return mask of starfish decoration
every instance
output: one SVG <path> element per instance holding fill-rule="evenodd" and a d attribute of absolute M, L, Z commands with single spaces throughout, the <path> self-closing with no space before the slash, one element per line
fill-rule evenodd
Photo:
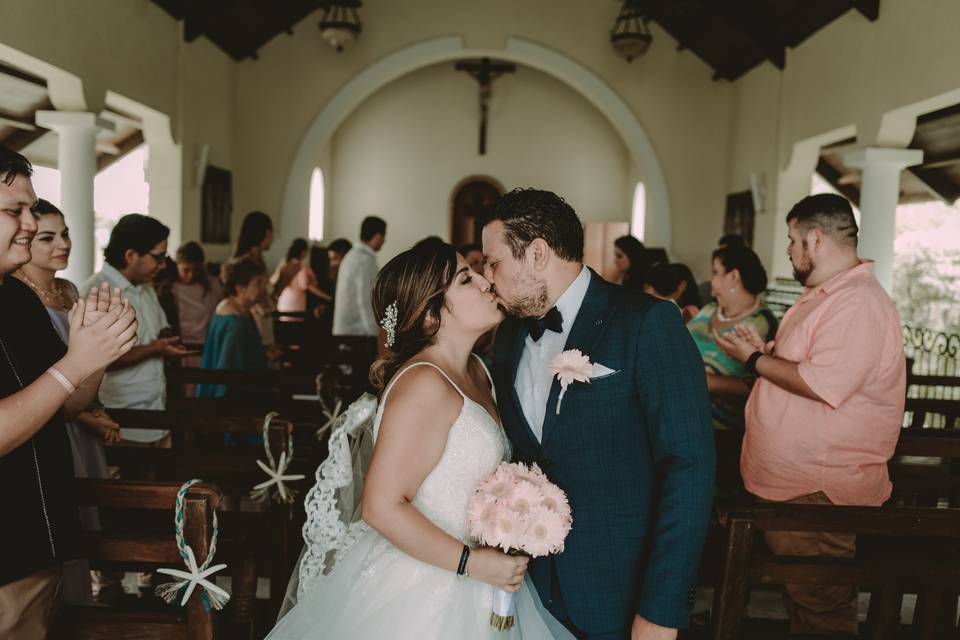
<path fill-rule="evenodd" d="M 321 396 L 322 411 L 327 420 L 321 428 L 317 430 L 316 435 L 317 439 L 321 439 L 324 434 L 329 430 L 340 416 L 342 408 L 342 401 L 338 398 L 332 411 L 327 406 Z"/>
<path fill-rule="evenodd" d="M 182 580 L 173 584 L 173 589 L 168 593 L 174 594 L 186 585 L 186 589 L 180 603 L 181 606 L 185 606 L 197 585 L 207 590 L 209 599 L 215 608 L 220 609 L 231 598 L 228 593 L 207 579 L 215 573 L 227 567 L 227 564 L 218 564 L 201 571 L 196 562 L 195 556 L 190 546 L 185 546 L 186 556 L 185 562 L 190 572 L 173 569 L 161 568 L 156 571 L 160 573 L 172 576 Z"/>
<path fill-rule="evenodd" d="M 272 468 L 259 459 L 256 464 L 268 475 L 270 479 L 255 485 L 252 497 L 259 498 L 268 494 L 270 486 L 276 485 L 276 489 L 281 500 L 288 503 L 293 501 L 294 497 L 293 491 L 287 489 L 284 483 L 290 481 L 301 480 L 306 477 L 302 474 L 285 474 L 289 463 L 286 457 L 286 452 L 282 452 L 276 468 Z"/>

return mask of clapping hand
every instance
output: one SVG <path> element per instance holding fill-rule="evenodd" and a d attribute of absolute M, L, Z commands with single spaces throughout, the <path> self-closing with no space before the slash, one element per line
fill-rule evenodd
<path fill-rule="evenodd" d="M 126 301 L 121 298 L 121 292 L 119 288 L 115 288 L 111 295 L 110 284 L 104 281 L 99 288 L 95 287 L 91 288 L 86 298 L 83 319 L 83 326 L 86 327 L 93 325 L 110 310 L 124 305 Z"/>
<path fill-rule="evenodd" d="M 765 343 L 756 330 L 751 326 L 739 324 L 733 330 L 722 333 L 714 330 L 714 337 L 719 347 L 726 353 L 740 362 L 745 362 L 754 352 L 759 351 L 765 354 L 772 354 L 774 342 Z"/>

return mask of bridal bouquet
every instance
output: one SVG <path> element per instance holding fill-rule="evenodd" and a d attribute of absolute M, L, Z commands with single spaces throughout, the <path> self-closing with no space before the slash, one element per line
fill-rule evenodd
<path fill-rule="evenodd" d="M 565 493 L 555 485 L 551 483 L 535 463 L 529 467 L 521 463 L 501 463 L 490 477 L 480 482 L 469 503 L 468 520 L 471 533 L 481 544 L 499 548 L 511 555 L 526 555 L 537 557 L 563 551 L 565 539 L 572 526 L 571 510 Z M 499 630 L 509 630 L 514 624 L 515 594 L 495 588 L 491 625 Z"/>

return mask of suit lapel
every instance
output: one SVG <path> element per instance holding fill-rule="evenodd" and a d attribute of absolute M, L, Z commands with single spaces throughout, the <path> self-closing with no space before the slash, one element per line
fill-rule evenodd
<path fill-rule="evenodd" d="M 512 359 L 509 379 L 510 395 L 512 401 L 523 431 L 535 448 L 540 449 L 540 443 L 537 439 L 528 422 L 516 389 L 516 380 L 520 363 L 525 346 L 525 342 L 527 335 L 527 331 L 523 324 L 518 322 L 518 327 L 517 334 L 514 338 L 514 342 L 512 352 Z"/>
<path fill-rule="evenodd" d="M 591 281 L 576 319 L 565 344 L 564 351 L 577 349 L 593 361 L 592 352 L 602 337 L 608 320 L 615 309 L 609 304 L 609 297 L 606 283 L 591 269 Z M 556 409 L 560 391 L 560 384 L 554 377 L 547 403 L 543 427 L 542 446 L 546 446 L 555 429 L 555 423 L 558 417 Z"/>

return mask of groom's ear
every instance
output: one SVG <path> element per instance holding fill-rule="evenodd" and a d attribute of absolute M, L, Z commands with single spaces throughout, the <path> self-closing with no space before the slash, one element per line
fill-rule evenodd
<path fill-rule="evenodd" d="M 544 269 L 549 262 L 551 255 L 550 247 L 544 239 L 540 238 L 535 238 L 530 244 L 527 249 L 527 254 L 535 271 Z"/>

